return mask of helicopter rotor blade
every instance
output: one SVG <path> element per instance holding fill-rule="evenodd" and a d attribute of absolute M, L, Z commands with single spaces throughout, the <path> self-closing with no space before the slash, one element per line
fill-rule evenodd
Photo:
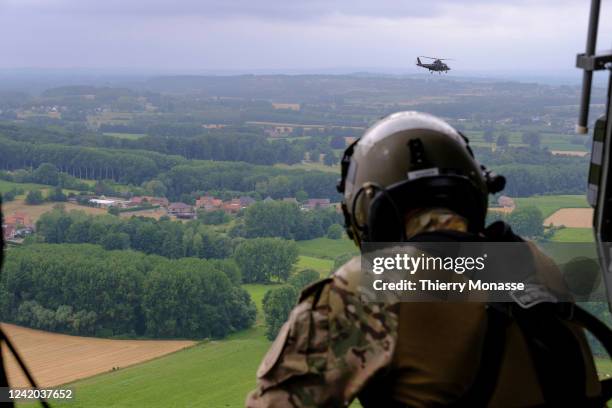
<path fill-rule="evenodd" d="M 426 58 L 430 59 L 443 61 L 446 60 L 453 60 L 455 59 L 445 58 L 432 57 L 426 56 L 419 56 L 419 58 Z"/>

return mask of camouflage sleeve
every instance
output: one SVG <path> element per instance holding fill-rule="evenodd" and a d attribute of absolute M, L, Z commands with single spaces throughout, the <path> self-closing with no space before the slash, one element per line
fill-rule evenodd
<path fill-rule="evenodd" d="M 261 364 L 257 373 L 258 381 L 257 388 L 247 396 L 246 406 L 250 408 L 261 407 L 335 407 L 348 406 L 370 379 L 390 364 L 396 340 L 397 314 L 392 307 L 362 303 L 350 289 L 345 279 L 337 275 L 310 286 L 303 292 L 298 305 L 293 310 Z"/>

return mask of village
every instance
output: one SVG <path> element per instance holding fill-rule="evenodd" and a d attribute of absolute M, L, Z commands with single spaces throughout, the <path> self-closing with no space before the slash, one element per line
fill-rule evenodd
<path fill-rule="evenodd" d="M 155 210 L 157 216 L 167 216 L 179 220 L 194 220 L 198 218 L 198 213 L 222 212 L 228 215 L 235 215 L 256 203 L 255 199 L 249 196 L 243 196 L 225 201 L 212 195 L 207 194 L 196 199 L 194 206 L 183 202 L 170 202 L 166 197 L 142 196 L 134 196 L 128 199 L 122 197 L 98 196 L 69 196 L 67 202 L 71 209 L 77 209 L 81 207 L 98 209 L 116 215 L 122 214 L 132 216 L 151 216 L 150 210 Z M 2 231 L 5 242 L 19 244 L 29 235 L 35 232 L 37 218 L 30 215 L 24 210 L 18 209 L 5 216 L 2 223 Z M 269 196 L 262 200 L 264 203 L 278 201 L 295 204 L 303 211 L 310 211 L 319 209 L 334 208 L 340 213 L 339 205 L 326 198 L 311 198 L 300 203 L 295 197 L 286 197 L 277 201 Z"/>
<path fill-rule="evenodd" d="M 243 196 L 224 201 L 211 195 L 204 195 L 195 200 L 195 205 L 191 205 L 181 202 L 169 202 L 166 198 L 146 196 L 137 196 L 127 200 L 102 196 L 89 199 L 89 203 L 93 206 L 100 208 L 117 208 L 121 210 L 129 210 L 136 211 L 141 208 L 149 208 L 153 207 L 162 208 L 166 210 L 168 216 L 172 216 L 178 219 L 196 219 L 199 211 L 210 212 L 217 211 L 221 211 L 229 215 L 234 215 L 257 202 L 254 198 L 247 196 Z M 292 203 L 299 206 L 300 210 L 307 211 L 329 208 L 333 205 L 329 199 L 323 198 L 317 198 L 307 199 L 304 203 L 299 203 L 295 197 L 286 197 L 279 201 Z M 270 197 L 266 197 L 263 202 L 277 201 Z"/>

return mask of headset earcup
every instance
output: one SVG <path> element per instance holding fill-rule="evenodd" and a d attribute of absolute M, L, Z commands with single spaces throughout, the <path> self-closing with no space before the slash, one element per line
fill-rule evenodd
<path fill-rule="evenodd" d="M 404 214 L 406 210 L 411 209 L 444 207 L 454 211 L 468 220 L 471 232 L 477 232 L 483 229 L 486 212 L 486 203 L 477 189 L 467 177 L 457 176 L 435 176 L 409 181 L 405 181 L 389 187 L 385 193 L 378 192 L 370 204 L 368 215 L 368 240 L 374 242 L 398 242 L 404 239 Z"/>

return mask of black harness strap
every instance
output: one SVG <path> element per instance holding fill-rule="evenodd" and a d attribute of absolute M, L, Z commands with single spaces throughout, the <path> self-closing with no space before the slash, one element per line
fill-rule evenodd
<path fill-rule="evenodd" d="M 578 305 L 574 305 L 573 312 L 569 320 L 577 324 L 592 334 L 601 344 L 605 349 L 608 354 L 608 356 L 612 358 L 612 330 L 600 320 Z M 603 404 L 612 399 L 612 379 L 600 380 L 601 390 L 601 400 Z"/>
<path fill-rule="evenodd" d="M 7 376 L 4 368 L 4 364 L 2 354 L 2 336 L 0 333 L 0 388 L 4 389 L 8 389 L 9 385 Z M 14 403 L 10 402 L 0 402 L 0 406 L 5 407 L 14 407 Z M 0 394 L 3 399 L 8 397 L 8 391 L 6 392 L 1 392 Z"/>
<path fill-rule="evenodd" d="M 19 365 L 22 371 L 26 376 L 30 385 L 34 388 L 38 388 L 37 384 L 29 371 L 26 366 L 21 357 L 7 336 L 6 336 L 1 327 L 0 328 L 0 346 L 3 342 L 8 348 L 8 349 L 14 357 Z M 43 407 L 48 408 L 51 407 L 46 400 L 40 398 L 39 401 Z M 4 371 L 4 366 L 2 366 L 2 369 L 4 380 L 6 380 L 6 374 Z M 6 403 L 12 405 L 2 405 L 5 406 L 13 406 L 12 403 Z M 2 362 L 0 356 L 0 364 Z"/>
<path fill-rule="evenodd" d="M 573 305 L 573 309 L 570 317 L 568 320 L 572 321 L 591 333 L 602 345 L 610 357 L 612 357 L 612 330 L 600 320 L 578 305 Z"/>

